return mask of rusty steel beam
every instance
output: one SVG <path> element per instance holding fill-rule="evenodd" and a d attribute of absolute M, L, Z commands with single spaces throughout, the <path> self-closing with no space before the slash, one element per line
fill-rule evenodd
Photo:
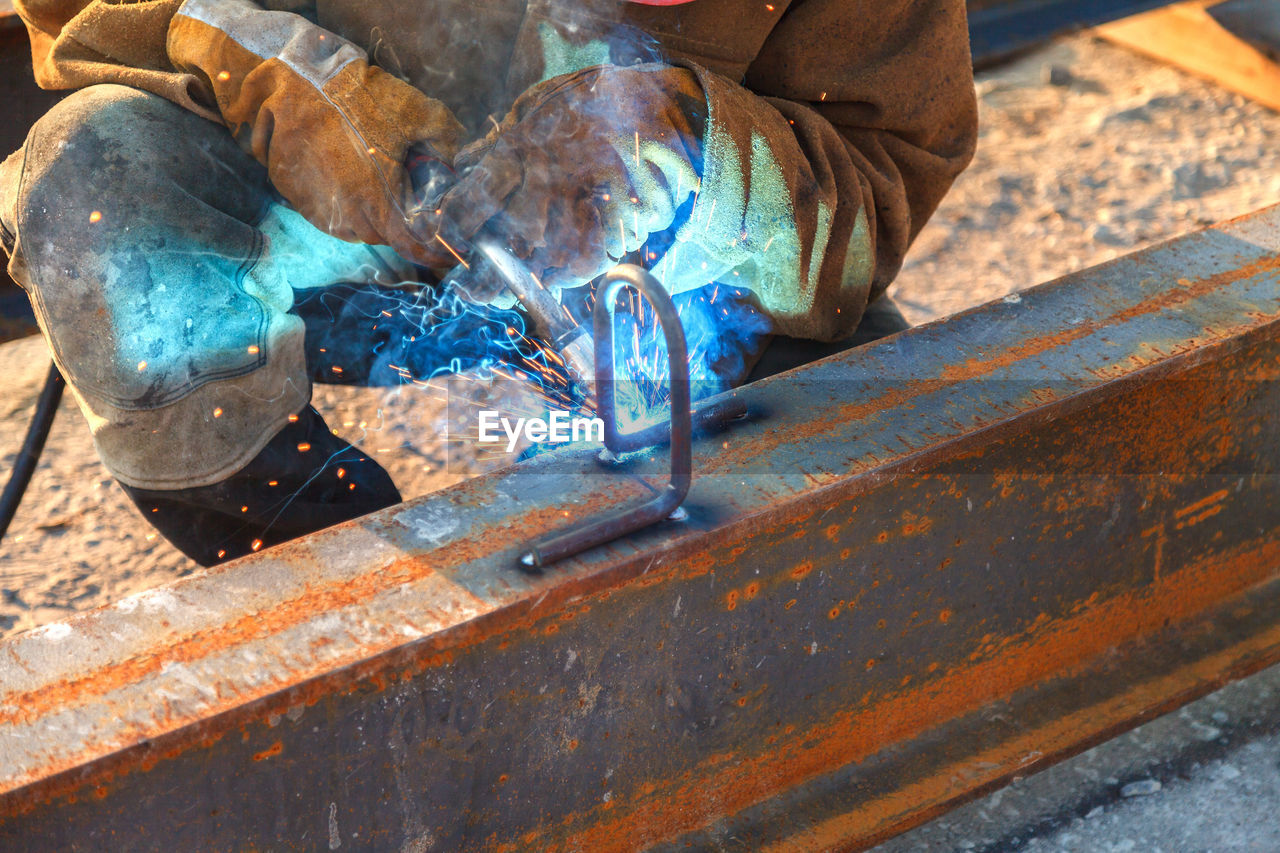
<path fill-rule="evenodd" d="M 522 547 L 567 519 L 632 501 L 663 480 L 664 450 L 630 462 L 626 474 L 603 472 L 587 450 L 559 451 L 0 644 L 0 849 L 510 849 L 846 849 L 868 844 L 1280 658 L 1280 256 L 1280 209 L 1273 208 L 746 387 L 749 421 L 696 442 L 687 521 L 667 523 L 527 576 L 512 567 Z"/>

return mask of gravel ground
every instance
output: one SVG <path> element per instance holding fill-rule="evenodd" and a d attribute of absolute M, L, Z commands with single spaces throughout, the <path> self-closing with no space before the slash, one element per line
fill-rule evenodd
<path fill-rule="evenodd" d="M 977 155 L 921 234 L 892 292 L 913 323 L 933 319 L 1110 259 L 1133 250 L 1280 201 L 1280 116 L 1207 82 L 1081 34 L 978 76 L 981 129 Z"/>
<path fill-rule="evenodd" d="M 1070 37 L 978 77 L 982 128 L 977 157 L 922 233 L 893 292 L 913 323 L 930 320 L 1280 200 L 1280 117 L 1208 83 L 1084 36 Z M 1255 689 L 1239 714 L 1214 706 L 1215 697 L 966 807 L 885 846 L 882 850 L 1280 850 L 1275 808 L 1280 805 L 1280 706 L 1270 693 L 1280 679 L 1278 670 L 1252 679 L 1239 689 Z M 66 400 L 27 498 L 0 555 L 0 637 L 164 583 L 198 568 L 151 532 L 96 459 L 82 415 Z M 503 461 L 502 457 L 449 466 L 438 434 L 445 411 L 437 393 L 318 387 L 315 404 L 346 439 L 358 441 L 389 469 L 406 497 L 424 494 Z M 10 467 L 48 362 L 41 340 L 29 339 L 0 345 L 6 391 L 0 401 L 0 471 Z M 1192 735 L 1174 737 L 1180 719 Z M 1126 758 L 1135 750 L 1149 761 Z"/>

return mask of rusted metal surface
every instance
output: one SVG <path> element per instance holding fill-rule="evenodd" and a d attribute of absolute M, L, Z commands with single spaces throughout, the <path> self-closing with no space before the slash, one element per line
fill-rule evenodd
<path fill-rule="evenodd" d="M 520 546 L 569 518 L 635 501 L 665 476 L 664 450 L 630 463 L 629 476 L 602 474 L 588 451 L 558 452 L 0 644 L 0 849 L 320 849 L 615 850 L 649 846 L 840 849 L 867 844 L 1280 657 L 1280 392 L 1280 210 L 1271 209 L 742 389 L 752 417 L 726 432 L 696 440 L 687 522 L 662 524 L 529 576 L 511 569 Z"/>

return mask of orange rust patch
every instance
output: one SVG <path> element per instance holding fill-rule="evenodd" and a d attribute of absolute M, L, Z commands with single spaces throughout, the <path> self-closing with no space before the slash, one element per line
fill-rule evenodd
<path fill-rule="evenodd" d="M 254 754 L 253 761 L 261 761 L 278 755 L 283 751 L 282 741 L 275 741 L 271 746 L 266 749 Z"/>
<path fill-rule="evenodd" d="M 736 590 L 730 590 L 726 596 L 726 609 L 731 611 L 735 609 L 737 605 L 739 597 L 739 592 Z"/>
<path fill-rule="evenodd" d="M 129 659 L 103 667 L 88 675 L 42 686 L 38 689 L 5 697 L 8 708 L 0 711 L 0 725 L 31 721 L 56 708 L 71 707 L 136 682 L 173 662 L 188 663 L 244 643 L 274 636 L 320 613 L 335 611 L 401 585 L 436 575 L 429 561 L 414 556 L 351 579 L 310 588 L 298 596 L 273 607 L 147 650 Z M 526 513 L 517 523 L 446 546 L 447 559 L 467 560 L 490 553 L 505 541 L 530 539 L 558 523 L 559 513 L 552 507 Z M 455 595 L 481 610 L 492 609 L 491 605 L 456 586 Z M 284 560 L 300 551 L 304 560 L 310 552 L 306 547 L 283 545 L 276 550 Z M 263 684 L 260 691 L 264 694 L 276 689 L 276 685 Z M 610 506 L 628 496 L 605 502 Z"/>
<path fill-rule="evenodd" d="M 833 542 L 837 541 L 841 527 L 837 524 L 831 524 L 826 528 L 825 533 L 827 539 Z"/>
<path fill-rule="evenodd" d="M 939 621 L 943 624 L 948 624 L 952 616 L 952 611 L 949 609 L 942 609 L 939 614 Z"/>
<path fill-rule="evenodd" d="M 1032 339 L 987 358 L 974 358 L 957 365 L 951 365 L 942 370 L 942 378 L 953 381 L 965 381 L 1092 335 L 1099 326 L 1121 323 L 1141 316 L 1181 305 L 1238 281 L 1264 273 L 1280 271 L 1280 256 L 1268 256 L 1254 261 L 1246 265 L 1195 281 L 1188 281 L 1180 290 L 1163 291 L 1111 315 L 1098 324 L 1086 323 L 1052 334 Z"/>
<path fill-rule="evenodd" d="M 798 581 L 802 580 L 810 574 L 814 567 L 812 561 L 804 561 L 791 569 L 790 574 L 792 578 Z"/>
<path fill-rule="evenodd" d="M 1266 543 L 1216 561 L 1195 565 L 1177 573 L 1177 583 L 1164 579 L 1145 588 L 1124 593 L 1069 617 L 1040 624 L 1021 634 L 991 641 L 982 660 L 956 666 L 932 679 L 839 714 L 755 756 L 740 754 L 733 758 L 733 772 L 725 773 L 718 766 L 705 766 L 699 774 L 643 786 L 627 812 L 604 822 L 593 822 L 589 812 L 578 816 L 579 830 L 567 838 L 548 826 L 526 839 L 546 849 L 622 850 L 622 838 L 672 838 L 760 801 L 772 792 L 790 788 L 831 769 L 861 760 L 887 745 L 905 740 L 945 719 L 951 719 L 1038 680 L 1048 672 L 1071 672 L 1115 646 L 1130 642 L 1170 621 L 1178 621 L 1196 614 L 1209 604 L 1272 575 L 1280 559 L 1280 543 Z M 896 797 L 859 811 L 858 827 L 885 825 L 901 820 L 902 802 L 929 802 L 929 791 L 944 791 L 956 782 L 951 772 L 907 800 Z M 1035 739 L 1006 755 L 1026 755 Z M 795 727 L 789 724 L 783 734 L 790 735 Z"/>

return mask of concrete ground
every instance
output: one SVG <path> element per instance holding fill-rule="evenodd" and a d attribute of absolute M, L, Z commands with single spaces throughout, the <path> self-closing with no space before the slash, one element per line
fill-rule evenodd
<path fill-rule="evenodd" d="M 1033 853 L 1273 853 L 1280 850 L 1280 669 L 1277 665 L 1048 769 L 1008 786 L 875 848 L 876 853 L 906 853 L 910 851 L 1027 851 Z"/>

